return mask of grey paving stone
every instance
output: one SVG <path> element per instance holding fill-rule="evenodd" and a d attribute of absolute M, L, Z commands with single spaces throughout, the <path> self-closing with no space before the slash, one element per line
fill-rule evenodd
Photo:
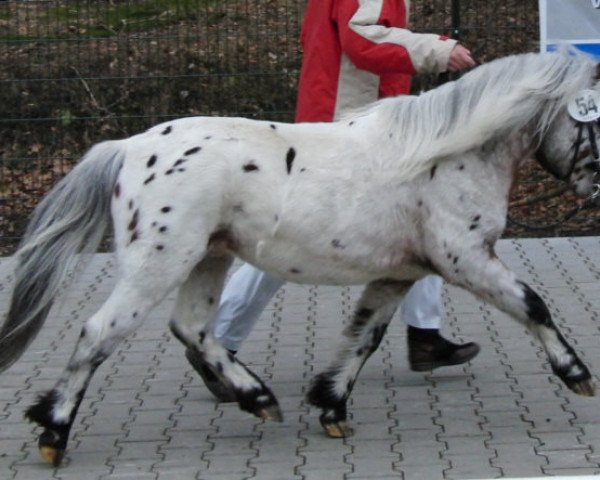
<path fill-rule="evenodd" d="M 303 480 L 311 480 L 336 479 L 343 479 L 345 475 L 352 473 L 350 470 L 341 468 L 324 469 L 312 470 L 301 467 L 299 470 L 302 476 Z"/>
<path fill-rule="evenodd" d="M 546 451 L 542 453 L 548 460 L 548 464 L 549 468 L 558 469 L 575 468 L 579 467 L 588 468 L 598 468 L 598 463 L 588 456 L 592 452 L 588 449 L 581 450 L 577 449 L 564 449 L 566 450 Z"/>
<path fill-rule="evenodd" d="M 451 462 L 451 467 L 445 471 L 446 478 L 461 479 L 498 478 L 502 473 L 502 469 L 490 465 L 490 456 L 474 455 L 462 455 L 452 457 Z"/>
<path fill-rule="evenodd" d="M 434 480 L 441 480 L 447 478 L 444 474 L 444 470 L 449 467 L 443 465 L 404 465 L 400 466 L 396 466 L 396 471 L 399 472 L 404 480 L 419 480 L 423 479 Z"/>

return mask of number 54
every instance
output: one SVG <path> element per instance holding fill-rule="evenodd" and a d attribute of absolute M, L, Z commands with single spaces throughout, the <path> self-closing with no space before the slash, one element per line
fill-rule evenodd
<path fill-rule="evenodd" d="M 595 102 L 593 98 L 587 97 L 580 97 L 576 99 L 576 103 L 580 113 L 583 117 L 587 115 L 591 112 L 598 113 L 598 106 Z"/>

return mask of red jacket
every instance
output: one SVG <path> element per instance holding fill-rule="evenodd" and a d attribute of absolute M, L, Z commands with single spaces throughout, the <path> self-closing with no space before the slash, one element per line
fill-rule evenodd
<path fill-rule="evenodd" d="M 445 71 L 450 53 L 457 42 L 432 34 L 416 34 L 405 29 L 408 14 L 404 0 L 309 0 L 302 25 L 301 42 L 304 53 L 299 83 L 296 116 L 296 122 L 333 121 L 341 113 L 361 107 L 380 98 L 408 93 L 410 88 L 410 77 L 416 73 Z"/>

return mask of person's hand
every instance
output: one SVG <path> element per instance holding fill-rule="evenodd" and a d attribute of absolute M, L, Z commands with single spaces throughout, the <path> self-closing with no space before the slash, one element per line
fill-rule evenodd
<path fill-rule="evenodd" d="M 456 44 L 451 53 L 448 63 L 447 69 L 451 72 L 455 72 L 460 71 L 474 67 L 476 64 L 475 60 L 473 59 L 470 51 L 466 48 L 460 44 Z"/>

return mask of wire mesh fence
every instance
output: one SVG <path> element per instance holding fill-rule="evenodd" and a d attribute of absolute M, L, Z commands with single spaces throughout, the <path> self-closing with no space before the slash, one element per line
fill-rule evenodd
<path fill-rule="evenodd" d="M 0 103 L 3 107 L 0 116 L 0 253 L 11 253 L 23 230 L 28 214 L 46 191 L 70 169 L 84 151 L 94 143 L 104 139 L 126 137 L 167 119 L 193 115 L 223 115 L 289 121 L 293 119 L 298 71 L 300 64 L 299 31 L 306 0 L 165 0 L 27 1 L 0 1 Z M 502 2 L 483 0 L 411 0 L 411 27 L 416 31 L 437 32 L 457 37 L 471 48 L 482 63 L 507 54 L 538 49 L 537 0 L 509 0 Z M 536 170 L 528 166 L 523 190 L 545 191 L 547 180 Z M 414 91 L 430 88 L 437 82 L 436 77 L 415 78 Z"/>

